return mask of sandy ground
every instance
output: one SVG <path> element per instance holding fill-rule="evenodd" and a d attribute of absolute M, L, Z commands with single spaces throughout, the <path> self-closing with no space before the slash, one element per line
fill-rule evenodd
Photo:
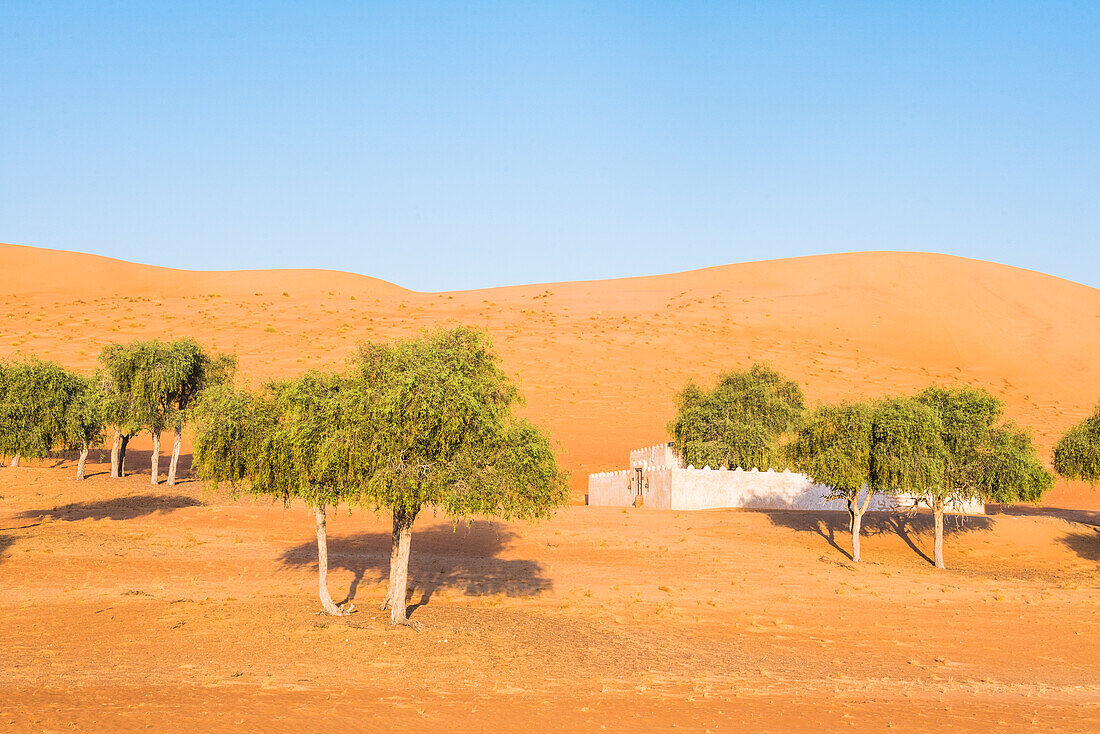
<path fill-rule="evenodd" d="M 948 529 L 946 573 L 932 569 L 929 517 L 874 516 L 866 522 L 865 564 L 850 564 L 842 515 L 732 511 L 677 513 L 573 507 L 538 525 L 481 522 L 455 528 L 444 518 L 422 517 L 414 534 L 410 603 L 424 631 L 391 628 L 377 609 L 388 560 L 388 520 L 362 511 L 331 519 L 333 597 L 351 597 L 360 611 L 344 620 L 317 616 L 314 537 L 308 512 L 212 495 L 190 481 L 173 488 L 148 484 L 148 439 L 135 441 L 127 479 L 110 481 L 97 451 L 86 483 L 74 482 L 69 462 L 0 469 L 0 728 L 35 731 L 424 729 L 477 731 L 686 729 L 700 731 L 955 730 L 1100 730 L 1100 490 L 1061 482 L 1041 508 L 1016 507 Z M 683 383 L 764 359 L 803 383 L 810 403 L 881 395 L 964 379 L 1003 395 L 1012 418 L 1033 428 L 1045 456 L 1061 431 L 1088 414 L 1100 393 L 1100 291 L 1038 273 L 944 256 L 876 252 L 747 264 L 652 278 L 426 294 L 355 275 L 317 271 L 206 273 L 160 269 L 62 252 L 0 244 L 0 357 L 34 353 L 88 371 L 106 342 L 186 336 L 240 356 L 242 375 L 253 382 L 344 363 L 360 340 L 408 335 L 431 325 L 469 323 L 488 329 L 528 398 L 527 413 L 553 431 L 580 503 L 587 472 L 624 466 L 628 449 L 659 442 Z"/>
<path fill-rule="evenodd" d="M 843 515 L 835 513 L 720 511 L 684 513 L 572 507 L 547 522 L 529 525 L 480 521 L 455 527 L 443 517 L 423 517 L 414 531 L 410 602 L 423 629 L 392 628 L 378 609 L 388 558 L 388 522 L 367 512 L 341 513 L 330 521 L 333 596 L 351 596 L 359 612 L 341 620 L 318 616 L 312 519 L 304 508 L 232 500 L 192 484 L 149 486 L 147 474 L 111 481 L 99 464 L 84 484 L 71 480 L 71 467 L 0 469 L 0 726 L 31 731 L 347 730 L 530 731 L 535 725 L 552 730 L 820 731 L 849 730 L 1096 731 L 1100 726 L 1100 578 L 1100 513 L 1086 511 L 1006 512 L 948 527 L 946 572 L 931 568 L 929 517 L 870 516 L 862 565 L 849 563 Z"/>

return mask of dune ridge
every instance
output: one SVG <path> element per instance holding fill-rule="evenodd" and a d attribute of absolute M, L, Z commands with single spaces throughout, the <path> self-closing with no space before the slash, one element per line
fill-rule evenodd
<path fill-rule="evenodd" d="M 985 387 L 1005 399 L 1009 416 L 1034 430 L 1045 459 L 1057 435 L 1087 414 L 1100 396 L 1100 290 L 1038 272 L 987 262 L 927 253 L 867 252 L 742 263 L 667 275 L 516 286 L 446 293 L 420 293 L 368 276 L 321 270 L 188 271 L 142 265 L 89 255 L 15 245 L 0 245 L 4 270 L 0 299 L 7 313 L 0 336 L 0 356 L 31 352 L 82 369 L 91 369 L 102 343 L 136 338 L 193 336 L 210 347 L 238 352 L 244 376 L 255 381 L 343 364 L 358 341 L 408 335 L 426 326 L 469 323 L 492 333 L 508 370 L 516 374 L 528 400 L 527 413 L 548 427 L 559 442 L 579 499 L 588 472 L 622 466 L 630 448 L 660 441 L 673 410 L 672 395 L 689 379 L 711 381 L 719 371 L 766 360 L 803 384 L 810 403 L 902 393 L 934 383 L 967 382 Z M 1100 507 L 1100 494 L 1083 485 L 1059 483 L 1049 502 L 1068 507 Z"/>

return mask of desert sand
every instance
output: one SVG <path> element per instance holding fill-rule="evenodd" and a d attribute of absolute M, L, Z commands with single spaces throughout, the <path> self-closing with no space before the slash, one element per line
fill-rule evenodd
<path fill-rule="evenodd" d="M 913 391 L 934 382 L 979 384 L 1004 397 L 1010 418 L 1033 429 L 1045 460 L 1058 434 L 1090 412 L 1100 394 L 1100 290 L 1030 271 L 940 255 L 880 252 L 749 263 L 665 276 L 423 294 L 368 277 L 321 271 L 196 272 L 149 267 L 71 253 L 0 244 L 0 355 L 34 354 L 89 371 L 105 342 L 192 336 L 210 348 L 237 352 L 243 376 L 253 382 L 343 364 L 360 340 L 399 337 L 436 324 L 468 323 L 487 329 L 527 397 L 526 413 L 550 429 L 573 476 L 574 506 L 537 525 L 482 522 L 454 527 L 445 517 L 423 517 L 414 533 L 410 585 L 422 632 L 388 627 L 381 612 L 389 522 L 366 512 L 341 513 L 330 522 L 333 596 L 353 599 L 359 613 L 339 620 L 317 616 L 313 529 L 304 508 L 234 500 L 196 484 L 150 487 L 146 443 L 135 442 L 126 480 L 110 481 L 96 451 L 87 483 L 74 482 L 68 458 L 0 471 L 0 725 L 29 730 L 284 730 L 358 728 L 523 731 L 536 723 L 554 729 L 810 730 L 1095 730 L 1100 727 L 1100 489 L 1060 482 L 1041 507 L 992 508 L 992 515 L 948 528 L 946 572 L 931 568 L 928 517 L 871 517 L 861 565 L 849 563 L 844 518 L 830 513 L 629 511 L 581 506 L 587 472 L 623 466 L 628 449 L 662 441 L 676 391 L 689 379 L 711 381 L 719 371 L 766 360 L 803 384 L 809 403 Z"/>

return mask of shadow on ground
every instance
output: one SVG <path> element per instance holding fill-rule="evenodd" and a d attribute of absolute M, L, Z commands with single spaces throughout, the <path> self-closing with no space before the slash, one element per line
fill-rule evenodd
<path fill-rule="evenodd" d="M 988 514 L 1001 514 L 1013 516 L 1024 516 L 1028 517 L 1041 516 L 1053 517 L 1071 522 L 1075 522 L 1100 528 L 1100 511 L 1071 509 L 1030 505 L 995 505 L 991 504 L 986 506 Z"/>
<path fill-rule="evenodd" d="M 934 530 L 934 516 L 930 513 L 904 513 L 870 512 L 862 517 L 862 536 L 867 537 L 882 534 L 896 534 L 919 556 L 929 564 L 935 564 L 930 554 Z M 819 512 L 797 511 L 763 511 L 774 525 L 802 532 L 811 532 L 820 535 L 836 550 L 851 561 L 849 522 L 849 515 L 845 512 L 825 511 Z M 959 533 L 988 529 L 993 521 L 988 517 L 980 516 L 946 515 L 944 519 L 944 534 L 946 539 Z M 928 545 L 927 552 L 918 545 L 913 536 L 924 536 L 919 539 Z"/>
<path fill-rule="evenodd" d="M 421 595 L 409 608 L 409 612 L 427 604 L 436 592 L 445 588 L 460 589 L 469 596 L 505 595 L 515 597 L 539 594 L 552 588 L 552 582 L 544 576 L 541 564 L 528 560 L 501 559 L 497 557 L 516 538 L 516 534 L 496 522 L 478 521 L 464 526 L 439 525 L 413 531 L 409 571 L 409 603 Z M 379 582 L 388 580 L 391 533 L 363 533 L 327 539 L 330 569 L 346 569 L 354 574 L 345 603 L 354 600 L 361 581 Z M 288 566 L 317 568 L 317 547 L 314 541 L 287 550 L 280 559 Z"/>
<path fill-rule="evenodd" d="M 0 535 L 0 562 L 2 562 L 9 547 L 14 543 L 15 539 L 13 536 L 4 535 Z"/>
<path fill-rule="evenodd" d="M 1100 528 L 1092 528 L 1090 529 L 1071 532 L 1060 541 L 1083 559 L 1100 562 Z"/>
<path fill-rule="evenodd" d="M 74 472 L 79 456 L 78 452 L 51 452 L 47 458 L 35 460 L 22 459 L 22 467 L 38 468 L 67 469 Z M 126 476 L 150 476 L 152 451 L 148 450 L 141 451 L 128 449 L 126 453 L 125 466 Z M 109 469 L 99 469 L 98 465 L 110 464 L 110 449 L 93 449 L 89 454 L 86 478 L 109 475 Z M 177 465 L 177 484 L 193 480 L 189 478 L 192 465 L 192 453 L 181 453 Z M 159 469 L 160 480 L 163 482 L 166 478 L 171 456 L 171 443 L 166 450 L 162 448 Z M 5 460 L 0 468 L 6 468 L 8 464 Z"/>
<path fill-rule="evenodd" d="M 129 520 L 160 512 L 167 512 L 188 507 L 203 506 L 202 502 L 185 495 L 143 494 L 105 500 L 73 503 L 48 509 L 28 510 L 17 516 L 21 518 L 33 518 L 44 517 L 57 520 L 76 521 L 87 519 L 96 519 Z"/>

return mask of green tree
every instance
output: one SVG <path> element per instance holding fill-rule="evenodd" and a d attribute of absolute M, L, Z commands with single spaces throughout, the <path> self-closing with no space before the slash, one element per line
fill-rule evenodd
<path fill-rule="evenodd" d="M 944 478 L 946 455 L 939 416 L 929 406 L 912 398 L 887 398 L 876 403 L 872 434 L 871 466 L 872 488 L 881 493 L 901 493 L 928 501 L 936 516 L 936 557 L 938 566 L 942 564 L 942 515 L 945 503 L 951 499 L 950 493 L 944 493 Z"/>
<path fill-rule="evenodd" d="M 150 484 L 159 483 L 160 438 L 163 432 L 176 420 L 177 404 L 175 397 L 185 379 L 186 364 L 173 345 L 155 340 L 135 341 L 125 345 L 113 344 L 103 348 L 100 359 L 108 379 L 104 391 L 104 409 L 108 422 L 115 427 L 115 438 L 112 453 L 112 476 L 120 476 L 124 474 L 126 448 L 130 439 L 145 429 L 151 433 L 152 443 Z"/>
<path fill-rule="evenodd" d="M 87 383 L 84 379 L 55 363 L 32 357 L 27 360 L 5 365 L 0 372 L 0 454 L 13 456 L 13 466 L 17 466 L 19 458 L 45 458 L 52 450 L 77 448 L 83 444 L 83 439 L 72 432 L 70 420 L 82 398 Z M 88 436 L 94 440 L 96 434 L 93 429 Z"/>
<path fill-rule="evenodd" d="M 981 389 L 963 386 L 948 388 L 932 386 L 918 394 L 915 400 L 933 411 L 943 447 L 941 480 L 915 495 L 932 509 L 935 517 L 935 566 L 943 569 L 943 513 L 949 507 L 959 507 L 967 501 L 980 500 L 1004 504 L 1021 501 L 1038 502 L 1044 493 L 1053 486 L 1053 477 L 1039 462 L 1029 433 L 1003 420 L 1004 406 L 1000 399 Z"/>
<path fill-rule="evenodd" d="M 229 382 L 219 383 L 200 393 L 193 412 L 196 428 L 194 470 L 200 478 L 213 483 L 229 482 L 234 492 L 274 498 L 289 506 L 294 499 L 301 499 L 313 512 L 318 546 L 319 593 L 324 611 L 335 616 L 348 613 L 333 602 L 327 586 L 327 547 L 326 508 L 353 503 L 361 497 L 361 488 L 339 471 L 323 471 L 320 454 L 328 436 L 336 429 L 344 402 L 339 398 L 348 383 L 340 375 L 312 372 L 296 379 L 270 383 L 258 392 L 237 391 Z"/>
<path fill-rule="evenodd" d="M 1093 484 L 1100 480 L 1100 401 L 1093 414 L 1069 429 L 1059 440 L 1054 448 L 1053 463 L 1056 473 L 1068 479 L 1082 480 Z"/>
<path fill-rule="evenodd" d="M 668 426 L 676 450 L 687 465 L 751 469 L 784 468 L 788 465 L 788 453 L 782 439 L 798 429 L 804 408 L 804 398 L 800 387 L 768 366 L 756 364 L 747 372 L 730 372 L 721 375 L 715 388 L 709 392 L 690 382 L 677 396 L 677 416 Z"/>
<path fill-rule="evenodd" d="M 200 391 L 211 386 L 230 382 L 235 374 L 237 363 L 236 356 L 231 354 L 209 355 L 194 339 L 181 339 L 168 343 L 166 350 L 166 357 L 171 366 L 167 371 L 170 377 L 170 384 L 166 385 L 169 410 L 165 411 L 169 416 L 173 432 L 173 447 L 166 484 L 172 485 L 176 483 L 178 463 L 182 440 L 182 432 L 190 414 L 190 409 Z"/>
<path fill-rule="evenodd" d="M 125 345 L 112 343 L 103 347 L 99 356 L 102 369 L 99 388 L 100 392 L 102 412 L 105 421 L 113 430 L 111 458 L 111 477 L 118 478 L 125 475 L 125 455 L 129 441 L 146 427 L 147 406 L 142 404 L 143 399 L 140 388 L 141 380 L 140 372 L 142 363 L 139 354 L 139 341 Z"/>
<path fill-rule="evenodd" d="M 416 517 L 426 507 L 438 508 L 454 520 L 480 515 L 522 520 L 545 517 L 568 500 L 567 475 L 559 468 L 548 435 L 512 412 L 522 402 L 519 392 L 503 370 L 486 334 L 469 328 L 429 331 L 420 337 L 389 343 L 369 343 L 360 349 L 347 420 L 333 436 L 325 452 L 329 466 L 347 472 L 363 489 L 362 503 L 392 511 L 392 536 L 389 584 L 386 600 L 394 624 L 408 623 L 406 600 L 412 529 Z"/>
<path fill-rule="evenodd" d="M 352 369 L 342 375 L 311 373 L 296 380 L 270 384 L 258 393 L 241 392 L 224 383 L 203 391 L 196 405 L 195 472 L 206 481 L 231 483 L 235 491 L 274 497 L 287 504 L 299 498 L 314 510 L 318 545 L 320 596 L 327 613 L 344 613 L 331 600 L 327 587 L 326 508 L 344 504 L 391 511 L 393 522 L 390 577 L 387 600 L 394 623 L 407 623 L 406 597 L 412 526 L 424 507 L 436 507 L 456 520 L 473 516 L 494 516 L 508 519 L 544 517 L 567 500 L 567 483 L 545 434 L 511 412 L 521 400 L 483 333 L 461 328 L 387 344 L 364 344 Z"/>
<path fill-rule="evenodd" d="M 11 467 L 19 466 L 18 454 L 11 450 L 13 439 L 12 434 L 15 422 L 14 407 L 8 398 L 12 376 L 12 367 L 6 360 L 0 360 L 0 457 L 11 455 Z"/>
<path fill-rule="evenodd" d="M 850 530 L 852 534 L 852 556 L 855 563 L 861 560 L 860 537 L 862 518 L 877 491 L 873 483 L 872 468 L 872 440 L 875 411 L 873 407 L 862 403 L 845 403 L 838 405 L 817 407 L 805 420 L 792 447 L 795 467 L 814 481 L 830 488 L 825 499 L 842 499 L 846 501 L 850 517 Z M 861 501 L 860 496 L 865 489 L 866 493 Z"/>
<path fill-rule="evenodd" d="M 104 437 L 104 427 L 103 408 L 99 386 L 101 382 L 100 376 L 85 377 L 76 375 L 74 388 L 65 409 L 64 442 L 67 448 L 79 451 L 76 479 L 81 480 L 85 479 L 85 465 L 90 448 L 101 443 Z"/>

